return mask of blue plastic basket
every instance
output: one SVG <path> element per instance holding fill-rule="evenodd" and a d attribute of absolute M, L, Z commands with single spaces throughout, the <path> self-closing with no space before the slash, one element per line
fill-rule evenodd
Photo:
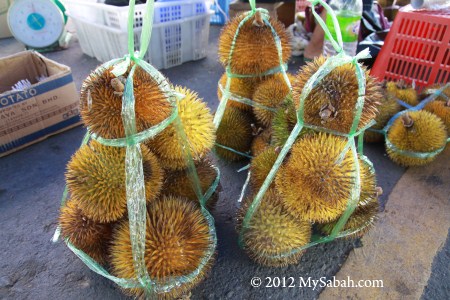
<path fill-rule="evenodd" d="M 211 20 L 210 23 L 213 24 L 223 25 L 227 22 L 226 21 L 229 16 L 229 8 L 230 0 L 218 0 L 217 2 L 224 13 L 221 12 L 215 1 L 214 2 L 211 7 L 211 8 L 215 13 L 211 16 Z M 225 12 L 226 16 L 224 14 Z"/>

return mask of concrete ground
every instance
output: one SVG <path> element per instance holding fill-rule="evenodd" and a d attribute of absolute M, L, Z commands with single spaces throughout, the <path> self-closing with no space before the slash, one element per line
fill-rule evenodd
<path fill-rule="evenodd" d="M 382 145 L 366 145 L 365 152 L 375 165 L 379 183 L 385 192 L 380 199 L 382 208 L 386 207 L 390 214 L 398 214 L 401 226 L 395 226 L 397 218 L 388 217 L 388 212 L 382 212 L 378 228 L 361 240 L 348 241 L 340 240 L 310 248 L 297 265 L 284 268 L 266 268 L 254 264 L 237 245 L 237 235 L 234 229 L 234 218 L 241 187 L 247 174 L 235 172 L 241 165 L 219 163 L 223 175 L 221 179 L 223 188 L 217 208 L 214 212 L 219 243 L 217 260 L 208 278 L 193 291 L 191 299 L 315 299 L 319 298 L 376 299 L 450 299 L 450 244 L 448 236 L 449 202 L 448 176 L 450 172 L 448 151 L 422 175 L 422 169 L 410 169 L 406 174 L 404 169 L 392 163 L 386 155 Z M 54 244 L 50 242 L 57 223 L 60 199 L 64 186 L 64 175 L 66 163 L 77 149 L 85 132 L 84 128 L 80 126 L 0 159 L 0 299 L 127 299 L 113 283 L 93 273 L 61 242 Z M 216 84 L 224 69 L 217 62 L 217 43 L 220 27 L 212 26 L 210 36 L 207 58 L 162 71 L 172 83 L 186 86 L 198 92 L 213 110 L 217 107 Z M 253 288 L 249 281 L 254 277 L 298 277 L 317 279 L 324 277 L 331 280 L 334 275 L 338 278 L 349 276 L 355 279 L 384 279 L 384 288 L 380 290 L 362 289 L 335 289 L 321 287 L 313 288 Z M 83 79 L 100 63 L 83 54 L 76 39 L 68 50 L 45 54 L 50 58 L 71 67 L 76 84 L 78 89 Z M 0 57 L 12 54 L 23 49 L 14 39 L 2 39 L 0 43 Z M 404 214 L 411 209 L 416 213 L 421 211 L 420 203 L 428 202 L 431 198 L 432 202 L 426 214 Z M 404 277 L 413 282 L 417 275 L 421 275 L 413 292 L 400 279 Z M 293 59 L 289 68 L 290 72 L 296 72 L 302 63 L 301 59 Z M 368 260 L 364 253 L 378 247 L 376 255 Z M 399 231 L 403 237 L 401 246 L 392 241 L 398 238 Z M 398 258 L 407 263 L 392 264 Z M 434 243 L 424 243 L 430 236 Z M 413 234 L 408 228 L 420 230 Z M 422 264 L 413 264 L 423 258 Z M 368 274 L 379 276 L 362 277 Z"/>

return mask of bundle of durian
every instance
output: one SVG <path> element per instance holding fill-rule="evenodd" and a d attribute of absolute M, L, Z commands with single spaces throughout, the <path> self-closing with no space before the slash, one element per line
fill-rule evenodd
<path fill-rule="evenodd" d="M 283 147 L 297 124 L 297 112 L 300 106 L 300 98 L 308 81 L 327 60 L 323 57 L 319 57 L 302 68 L 293 80 L 292 95 L 283 101 L 281 107 L 273 116 L 269 128 L 264 130 L 258 143 L 258 153 L 252 160 L 250 166 L 250 196 L 244 200 L 238 212 L 237 229 L 240 233 L 242 246 L 256 262 L 269 266 L 284 266 L 297 263 L 303 252 L 315 242 L 325 239 L 330 235 L 341 217 L 348 218 L 337 237 L 360 237 L 373 226 L 379 208 L 378 199 L 381 189 L 377 186 L 375 172 L 369 160 L 362 154 L 355 156 L 348 144 L 355 142 L 349 134 L 354 122 L 359 92 L 355 65 L 349 62 L 331 70 L 323 79 L 318 82 L 305 99 L 303 108 L 305 127 L 300 131 L 275 174 L 272 181 L 265 181 L 281 153 Z M 365 130 L 378 115 L 378 108 L 383 97 L 381 85 L 362 67 L 365 77 L 365 97 L 356 131 Z M 271 139 L 263 143 L 266 131 L 272 133 Z M 359 198 L 354 199 L 353 195 L 358 187 Z M 267 185 L 267 190 L 260 195 L 263 184 Z M 350 200 L 355 201 L 352 208 L 353 212 L 349 208 Z M 359 168 L 359 183 L 357 179 L 357 168 Z"/>
<path fill-rule="evenodd" d="M 446 126 L 448 135 L 450 136 L 450 82 L 444 86 L 435 85 L 428 88 L 424 90 L 422 94 L 424 98 L 426 98 L 434 95 L 433 100 L 429 102 L 425 105 L 423 109 L 432 113 L 439 117 L 443 121 L 445 126 Z"/>
<path fill-rule="evenodd" d="M 115 278 L 136 279 L 135 263 L 136 254 L 130 239 L 131 217 L 136 218 L 136 211 L 129 211 L 128 189 L 140 190 L 139 184 L 127 188 L 129 181 L 126 165 L 132 163 L 127 155 L 128 148 L 108 145 L 113 141 L 131 140 L 124 125 L 131 122 L 124 119 L 122 106 L 128 99 L 124 96 L 125 82 L 132 80 L 135 116 L 134 120 L 136 132 L 131 138 L 135 139 L 153 127 L 172 118 L 177 109 L 178 115 L 166 128 L 140 143 L 139 157 L 142 161 L 142 168 L 138 164 L 133 171 L 137 174 L 142 170 L 146 209 L 142 214 L 146 223 L 145 240 L 144 267 L 153 283 L 150 288 L 156 297 L 166 299 L 176 298 L 186 293 L 205 277 L 212 264 L 215 245 L 215 235 L 211 217 L 199 199 L 217 183 L 217 172 L 208 157 L 215 140 L 215 132 L 212 113 L 197 94 L 186 88 L 178 87 L 172 88 L 161 75 L 155 78 L 140 66 L 132 63 L 121 77 L 114 74 L 115 65 L 103 65 L 96 69 L 83 83 L 81 94 L 81 116 L 93 138 L 79 149 L 73 156 L 67 166 L 66 180 L 69 198 L 62 206 L 60 216 L 61 235 L 68 242 L 89 256 L 95 262 L 107 268 Z M 122 286 L 124 292 L 133 296 L 144 297 L 148 291 L 138 284 L 134 286 Z M 132 66 L 135 70 L 133 77 L 129 76 Z M 181 275 L 184 279 L 176 282 Z M 213 205 L 214 199 L 207 204 Z"/>
<path fill-rule="evenodd" d="M 446 87 L 434 86 L 425 89 L 420 97 L 423 102 L 419 102 L 417 93 L 413 87 L 407 85 L 402 81 L 397 82 L 388 82 L 384 84 L 384 95 L 380 108 L 380 112 L 375 119 L 377 123 L 365 133 L 365 140 L 369 142 L 374 142 L 385 141 L 388 155 L 395 162 L 404 166 L 420 166 L 431 162 L 443 149 L 446 145 L 449 131 L 450 121 L 450 102 L 447 94 L 450 94 L 450 85 Z"/>
<path fill-rule="evenodd" d="M 265 10 L 258 9 L 240 15 L 228 22 L 222 31 L 219 41 L 219 61 L 227 70 L 220 79 L 218 85 L 218 99 L 227 101 L 223 115 L 216 114 L 217 138 L 215 151 L 220 157 L 229 161 L 236 161 L 253 156 L 262 151 L 271 138 L 270 126 L 277 110 L 290 94 L 290 75 L 285 74 L 284 65 L 290 57 L 291 51 L 288 37 L 282 23 L 277 20 L 270 18 Z M 279 38 L 280 44 L 280 49 L 278 49 L 276 43 Z M 241 98 L 241 102 L 235 100 Z"/>

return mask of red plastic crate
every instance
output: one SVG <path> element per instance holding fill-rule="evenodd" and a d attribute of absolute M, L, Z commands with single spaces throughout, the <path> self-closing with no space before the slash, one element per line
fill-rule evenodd
<path fill-rule="evenodd" d="M 390 80 L 398 80 L 402 79 L 408 83 L 415 82 L 416 86 L 419 91 L 425 87 L 437 83 L 446 83 L 450 81 L 450 11 L 413 11 L 410 5 L 400 10 L 396 17 L 388 35 L 371 71 L 372 75 L 377 77 L 381 80 L 385 79 Z"/>

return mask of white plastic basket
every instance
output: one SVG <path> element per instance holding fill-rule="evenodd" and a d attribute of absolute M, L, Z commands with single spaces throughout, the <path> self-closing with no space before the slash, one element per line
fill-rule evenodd
<path fill-rule="evenodd" d="M 128 10 L 128 6 L 120 7 L 83 0 L 65 0 L 64 3 L 71 16 L 93 23 L 104 25 L 124 31 L 127 31 Z M 185 0 L 183 1 L 155 2 L 154 10 L 154 24 L 169 22 L 183 19 L 208 13 L 207 5 L 205 0 Z M 145 10 L 145 4 L 137 4 L 135 8 L 134 28 L 138 28 L 142 27 L 143 17 Z"/>
<path fill-rule="evenodd" d="M 206 49 L 208 45 L 209 31 L 210 13 L 175 21 L 156 24 L 154 23 L 149 49 L 144 59 L 158 69 L 164 69 L 179 65 L 185 62 L 200 59 L 206 57 Z M 76 28 L 78 37 L 82 51 L 86 54 L 97 59 L 102 62 L 121 57 L 128 52 L 127 45 L 127 32 L 117 29 L 89 22 L 79 18 L 69 13 Z M 140 44 L 140 40 L 141 28 L 134 28 L 135 47 Z"/>
<path fill-rule="evenodd" d="M 62 2 L 68 12 L 72 15 L 82 20 L 89 22 L 103 25 L 106 24 L 104 13 L 100 8 L 103 4 L 98 1 L 94 0 L 63 0 Z"/>

